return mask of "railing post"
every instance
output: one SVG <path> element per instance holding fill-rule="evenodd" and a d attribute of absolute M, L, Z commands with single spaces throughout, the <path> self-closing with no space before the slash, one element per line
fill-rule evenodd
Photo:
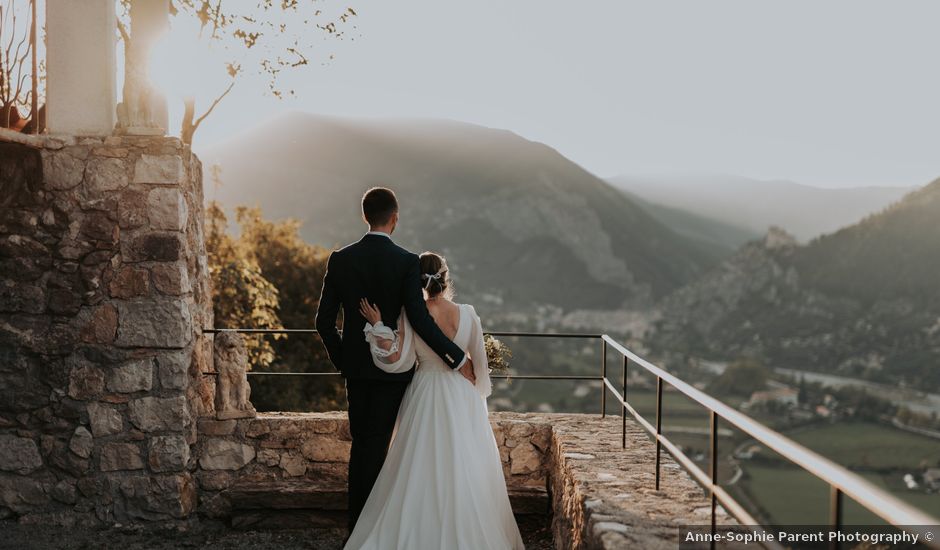
<path fill-rule="evenodd" d="M 621 405 L 622 431 L 622 449 L 626 449 L 626 405 L 625 405 L 627 397 L 627 376 L 628 360 L 626 356 L 623 356 L 622 367 L 622 391 L 623 403 Z"/>
<path fill-rule="evenodd" d="M 710 418 L 710 435 L 711 439 L 710 450 L 710 477 L 712 486 L 710 493 L 711 517 L 711 533 L 713 536 L 711 539 L 711 548 L 715 549 L 715 540 L 714 536 L 717 530 L 717 497 L 715 489 L 718 484 L 718 464 L 719 460 L 718 447 L 718 416 L 715 411 L 711 411 Z"/>
<path fill-rule="evenodd" d="M 660 488 L 661 468 L 661 443 L 660 439 L 662 431 L 662 400 L 663 390 L 661 377 L 657 375 L 656 419 L 656 450 L 655 473 L 655 488 L 658 492 Z"/>
<path fill-rule="evenodd" d="M 601 394 L 601 414 L 602 418 L 606 418 L 606 386 L 605 382 L 607 375 L 607 343 L 603 336 L 601 338 L 602 343 L 601 358 L 602 367 Z"/>
<path fill-rule="evenodd" d="M 843 492 L 837 487 L 830 484 L 830 516 L 829 521 L 830 527 L 833 532 L 837 532 L 841 529 L 842 521 L 842 508 Z M 837 537 L 830 541 L 830 550 L 839 550 L 841 546 Z"/>

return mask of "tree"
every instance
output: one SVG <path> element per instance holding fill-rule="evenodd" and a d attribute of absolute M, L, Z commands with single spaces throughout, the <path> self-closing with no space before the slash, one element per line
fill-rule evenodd
<path fill-rule="evenodd" d="M 184 98 L 185 111 L 180 134 L 185 143 L 191 143 L 193 135 L 202 123 L 233 88 L 240 75 L 252 74 L 265 80 L 268 93 L 278 98 L 296 95 L 295 89 L 282 87 L 282 75 L 307 66 L 314 54 L 314 38 L 325 36 L 330 39 L 344 40 L 350 19 L 358 15 L 353 8 L 344 7 L 327 14 L 322 0 L 200 0 L 170 0 L 170 14 L 172 18 L 185 17 L 194 18 L 199 22 L 200 38 L 206 45 L 223 48 L 230 57 L 226 64 L 226 70 L 231 80 L 209 104 L 201 114 L 197 114 L 195 97 Z M 132 0 L 121 0 L 124 12 L 118 23 L 123 40 L 129 40 L 125 23 Z"/>
<path fill-rule="evenodd" d="M 710 393 L 729 396 L 750 397 L 753 392 L 763 390 L 766 386 L 769 375 L 768 369 L 755 360 L 741 358 L 729 365 L 719 377 L 712 381 L 708 388 Z"/>
<path fill-rule="evenodd" d="M 279 316 L 284 326 L 291 328 L 308 328 L 313 326 L 330 250 L 305 243 L 299 234 L 300 223 L 294 220 L 274 222 L 265 220 L 259 208 L 237 207 L 236 218 L 240 227 L 239 244 L 252 253 L 264 278 L 276 287 L 280 299 Z M 252 378 L 253 400 L 259 410 L 335 410 L 344 406 L 344 393 L 340 377 L 331 376 L 256 376 Z M 272 343 L 276 360 L 264 370 L 271 372 L 335 372 L 317 336 L 310 334 L 292 334 Z"/>
<path fill-rule="evenodd" d="M 235 217 L 240 230 L 237 238 L 229 235 L 226 214 L 217 202 L 211 201 L 206 209 L 206 239 L 216 328 L 304 328 L 313 326 L 329 253 L 327 249 L 305 243 L 299 235 L 300 223 L 294 220 L 275 222 L 265 220 L 260 208 L 237 207 Z M 335 410 L 344 407 L 345 401 L 342 380 L 337 376 L 251 376 L 252 401 L 259 410 L 289 410 L 302 411 Z M 312 334 L 251 335 L 246 338 L 251 368 L 256 371 L 314 373 L 335 372 L 317 336 Z M 219 166 L 213 166 L 209 173 L 217 186 L 221 181 Z"/>
<path fill-rule="evenodd" d="M 247 249 L 227 234 L 228 223 L 223 209 L 213 200 L 206 208 L 206 245 L 212 288 L 214 318 L 216 328 L 282 328 L 277 312 L 279 305 L 278 291 L 263 275 L 252 250 Z M 246 345 L 249 356 L 249 367 L 270 365 L 275 356 L 271 343 L 272 337 L 252 335 L 246 337 Z"/>
<path fill-rule="evenodd" d="M 36 64 L 34 45 L 37 40 L 32 34 L 36 32 L 35 21 L 35 6 L 28 1 L 18 5 L 17 0 L 4 0 L 0 5 L 0 127 L 28 131 L 33 131 L 37 128 L 39 113 L 38 82 L 41 78 L 40 67 Z M 30 128 L 24 128 L 29 123 Z"/>

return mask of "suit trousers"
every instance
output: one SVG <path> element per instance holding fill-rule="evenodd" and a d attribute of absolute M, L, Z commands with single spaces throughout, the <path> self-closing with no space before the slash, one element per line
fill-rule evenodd
<path fill-rule="evenodd" d="M 392 437 L 403 396 L 410 381 L 346 380 L 349 426 L 352 439 L 348 478 L 348 499 L 349 531 L 353 529 L 383 466 Z"/>

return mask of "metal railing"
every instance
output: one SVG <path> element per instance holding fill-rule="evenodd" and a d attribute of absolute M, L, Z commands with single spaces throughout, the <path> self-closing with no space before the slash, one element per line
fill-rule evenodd
<path fill-rule="evenodd" d="M 621 446 L 626 449 L 627 413 L 655 440 L 655 489 L 661 489 L 662 449 L 666 450 L 687 473 L 708 492 L 711 506 L 710 521 L 712 533 L 716 531 L 719 505 L 742 525 L 758 526 L 762 525 L 721 486 L 718 474 L 719 454 L 719 423 L 727 423 L 817 478 L 830 487 L 828 526 L 835 531 L 843 526 L 844 496 L 848 497 L 885 522 L 900 529 L 922 535 L 923 527 L 940 525 L 940 520 L 904 502 L 870 483 L 858 475 L 810 450 L 703 392 L 639 356 L 607 334 L 515 332 L 492 331 L 485 334 L 500 337 L 600 340 L 601 372 L 599 376 L 561 375 L 499 375 L 492 378 L 506 379 L 600 381 L 601 385 L 600 399 L 601 417 L 606 417 L 608 392 L 613 395 L 621 410 Z M 676 444 L 663 434 L 663 393 L 665 383 L 709 411 L 709 472 L 705 472 Z M 627 400 L 627 373 L 631 363 L 656 378 L 655 424 L 650 423 Z M 232 332 L 248 334 L 317 334 L 316 329 L 206 329 L 204 333 Z M 608 376 L 608 347 L 622 357 L 621 387 L 619 391 Z M 249 372 L 248 375 L 339 376 L 339 373 L 273 373 Z M 940 549 L 940 541 L 926 541 L 927 547 Z M 763 543 L 771 548 L 782 548 L 778 543 Z M 839 549 L 837 541 L 829 547 Z"/>

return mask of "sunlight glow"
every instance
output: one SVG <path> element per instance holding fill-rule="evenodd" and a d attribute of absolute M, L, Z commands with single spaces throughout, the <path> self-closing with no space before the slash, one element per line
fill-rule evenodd
<path fill-rule="evenodd" d="M 231 61 L 231 52 L 217 42 L 213 42 L 200 35 L 199 23 L 193 18 L 172 18 L 170 31 L 155 45 L 152 53 L 150 67 L 150 76 L 152 84 L 166 95 L 169 109 L 171 132 L 179 127 L 183 109 L 183 98 L 195 97 L 197 114 L 223 92 L 231 81 L 226 71 L 226 62 Z"/>

